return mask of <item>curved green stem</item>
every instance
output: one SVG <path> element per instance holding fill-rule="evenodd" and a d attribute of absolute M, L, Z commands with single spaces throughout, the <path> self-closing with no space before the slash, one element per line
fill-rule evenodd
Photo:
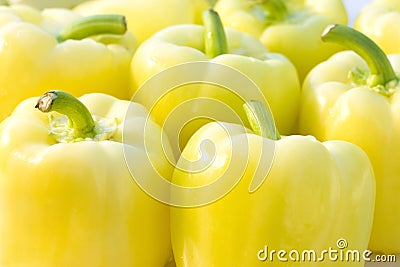
<path fill-rule="evenodd" d="M 210 9 L 203 12 L 203 21 L 205 29 L 204 37 L 205 41 L 205 53 L 208 57 L 213 58 L 219 55 L 228 53 L 228 48 L 227 41 L 223 25 L 219 16 L 217 12 L 212 9 Z"/>
<path fill-rule="evenodd" d="M 288 16 L 289 12 L 288 8 L 283 0 L 248 0 L 251 5 L 260 5 L 263 9 L 268 11 L 270 17 L 271 17 L 276 20 L 281 21 L 282 21 Z"/>
<path fill-rule="evenodd" d="M 63 29 L 59 33 L 57 37 L 57 41 L 61 42 L 65 41 L 69 39 L 80 40 L 92 36 L 102 34 L 113 34 L 120 35 L 124 34 L 127 30 L 127 26 L 125 16 L 116 14 L 107 14 L 105 15 L 95 15 L 81 18 L 69 24 Z"/>
<path fill-rule="evenodd" d="M 356 52 L 358 54 L 366 61 L 370 71 L 370 75 L 367 80 L 367 83 L 371 88 L 379 85 L 385 86 L 391 82 L 398 79 L 389 60 L 386 55 L 378 45 L 365 35 L 358 31 L 345 25 L 335 24 L 327 27 L 324 31 L 321 37 L 323 41 L 328 42 L 336 43 Z"/>
<path fill-rule="evenodd" d="M 277 129 L 272 116 L 267 110 L 261 102 L 255 101 L 249 101 L 243 105 L 246 115 L 249 121 L 251 127 L 254 133 L 263 137 L 268 138 L 273 140 L 277 140 L 282 139 Z"/>
<path fill-rule="evenodd" d="M 44 95 L 40 97 L 35 107 L 36 108 L 45 113 L 54 111 L 58 112 L 67 116 L 70 122 L 70 126 L 74 129 L 74 138 L 92 138 L 95 136 L 94 127 L 95 129 L 95 124 L 91 114 L 84 104 L 76 98 L 68 93 L 57 90 L 53 91 L 47 91 Z"/>

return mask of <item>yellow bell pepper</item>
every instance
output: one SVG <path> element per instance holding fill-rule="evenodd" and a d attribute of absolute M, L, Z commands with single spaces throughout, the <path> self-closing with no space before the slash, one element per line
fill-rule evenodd
<path fill-rule="evenodd" d="M 260 104 L 251 102 L 246 106 L 252 123 L 254 133 L 240 125 L 220 122 L 213 122 L 204 126 L 192 136 L 184 150 L 172 178 L 172 182 L 185 188 L 187 192 L 180 190 L 171 193 L 175 203 L 182 205 L 171 208 L 171 230 L 174 255 L 177 266 L 220 266 L 363 266 L 363 254 L 367 247 L 372 223 L 374 205 L 375 187 L 374 175 L 371 164 L 365 152 L 353 144 L 342 141 L 329 141 L 322 143 L 311 136 L 287 136 L 281 138 L 274 128 L 273 122 Z M 346 254 L 349 250 L 358 251 L 361 260 L 339 260 L 340 253 Z M 209 141 L 214 145 L 203 145 Z M 336 254 L 329 251 L 336 250 Z"/>
<path fill-rule="evenodd" d="M 398 162 L 400 155 L 400 143 L 399 139 L 400 131 L 400 90 L 399 79 L 396 74 L 400 71 L 400 54 L 386 55 L 373 41 L 358 31 L 342 25 L 335 25 L 327 28 L 323 36 L 324 41 L 338 42 L 355 51 L 345 51 L 336 54 L 313 69 L 305 81 L 302 91 L 301 109 L 299 122 L 300 134 L 311 134 L 322 140 L 340 139 L 352 142 L 366 151 L 373 165 L 376 178 L 376 204 L 374 221 L 369 249 L 385 253 L 400 253 L 400 179 L 400 166 Z"/>
<path fill-rule="evenodd" d="M 347 12 L 341 0 L 306 0 L 302 1 L 294 0 L 218 0 L 215 6 L 215 10 L 220 13 L 222 21 L 226 27 L 230 27 L 251 34 L 260 40 L 270 51 L 284 54 L 293 62 L 299 73 L 300 80 L 303 80 L 307 73 L 318 63 L 326 59 L 331 55 L 341 50 L 341 47 L 333 44 L 325 44 L 320 40 L 320 36 L 324 28 L 331 23 L 338 23 L 347 24 Z"/>
<path fill-rule="evenodd" d="M 135 37 L 126 30 L 125 18 L 121 15 L 102 15 L 86 17 L 79 16 L 75 21 L 75 15 L 67 11 L 62 12 L 48 11 L 42 14 L 37 10 L 24 6 L 2 6 L 0 10 L 0 100 L 1 109 L 0 116 L 0 121 L 9 115 L 18 103 L 24 99 L 37 95 L 49 88 L 64 88 L 74 94 L 80 94 L 92 92 L 98 92 L 110 94 L 119 98 L 128 99 L 130 61 L 137 44 Z M 65 19 L 69 24 L 64 25 L 64 20 L 60 17 L 57 22 L 51 19 L 58 14 L 69 14 Z"/>
<path fill-rule="evenodd" d="M 148 111 L 141 105 L 100 93 L 87 94 L 77 99 L 67 93 L 60 91 L 51 91 L 39 98 L 30 98 L 24 101 L 15 109 L 14 113 L 0 124 L 0 212 L 1 216 L 0 231 L 0 265 L 11 267 L 23 266 L 28 267 L 79 267 L 96 266 L 100 267 L 163 266 L 172 257 L 169 222 L 169 206 L 157 201 L 145 193 L 132 178 L 131 172 L 147 177 L 151 182 L 153 173 L 149 171 L 144 163 L 149 162 L 148 157 L 153 165 L 165 179 L 170 179 L 173 169 L 166 161 L 163 152 L 172 153 L 166 138 L 161 139 L 162 129 L 148 118 Z M 125 155 L 127 160 L 134 160 L 135 171 L 129 170 L 125 161 Z M 144 147 L 143 141 L 152 140 Z"/>
<path fill-rule="evenodd" d="M 230 88 L 222 89 L 217 85 L 198 83 L 179 85 L 179 88 L 162 95 L 166 85 L 178 77 L 179 73 L 166 77 L 150 91 L 140 92 L 141 87 L 151 78 L 174 66 L 189 62 L 209 62 L 215 64 L 220 64 L 238 70 L 252 80 L 259 89 L 260 93 L 269 103 L 276 119 L 279 130 L 283 133 L 288 134 L 295 130 L 298 110 L 298 104 L 300 92 L 300 85 L 295 67 L 287 58 L 279 54 L 271 53 L 255 38 L 247 34 L 232 29 L 224 29 L 216 11 L 208 10 L 203 13 L 204 17 L 204 26 L 198 25 L 175 25 L 158 32 L 139 46 L 131 62 L 133 94 L 136 101 L 146 106 L 159 124 L 164 125 L 168 120 L 176 124 L 170 131 L 165 127 L 173 146 L 176 135 L 174 131 L 178 128 L 184 126 L 179 137 L 179 147 L 182 149 L 192 134 L 205 123 L 215 119 L 234 122 L 232 118 L 224 115 L 223 104 L 219 107 L 211 107 L 209 102 L 205 103 L 201 99 L 211 99 L 229 106 L 240 119 L 244 120 L 245 115 L 241 107 L 246 97 Z M 191 113 L 193 118 L 207 114 L 212 118 L 194 120 L 184 125 L 187 115 Z M 176 108 L 190 102 L 190 108 L 177 112 Z M 154 96 L 160 97 L 155 103 Z M 221 77 L 224 77 L 224 73 L 220 73 Z M 171 114 L 175 114 L 171 120 Z"/>
<path fill-rule="evenodd" d="M 87 1 L 77 6 L 73 10 L 85 16 L 97 14 L 112 14 L 114 13 L 126 15 L 128 23 L 128 30 L 132 32 L 138 39 L 140 43 L 142 42 L 158 31 L 166 27 L 177 24 L 200 23 L 201 12 L 209 7 L 207 0 L 121 0 L 94 0 L 90 1 Z"/>
<path fill-rule="evenodd" d="M 354 23 L 354 28 L 362 32 L 374 41 L 385 53 L 389 54 L 400 53 L 400 35 L 396 27 L 400 22 L 400 2 L 396 0 L 375 0 L 365 6 L 357 16 Z"/>

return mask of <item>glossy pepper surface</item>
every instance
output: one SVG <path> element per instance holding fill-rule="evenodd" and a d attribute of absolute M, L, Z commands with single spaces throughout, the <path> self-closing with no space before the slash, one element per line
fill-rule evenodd
<path fill-rule="evenodd" d="M 85 1 L 86 0 L 9 0 L 8 2 L 12 4 L 22 4 L 32 6 L 39 9 L 52 8 L 71 8 Z"/>
<path fill-rule="evenodd" d="M 207 0 L 124 0 L 93 0 L 91 1 L 86 1 L 74 8 L 75 11 L 85 16 L 97 14 L 122 14 L 126 16 L 129 23 L 128 28 L 138 39 L 140 43 L 142 42 L 158 31 L 166 27 L 178 24 L 182 24 L 201 23 L 201 12 L 209 7 L 209 4 Z"/>
<path fill-rule="evenodd" d="M 153 165 L 165 179 L 170 179 L 172 168 L 166 161 L 162 153 L 170 151 L 169 144 L 165 138 L 161 144 L 161 128 L 152 121 L 146 119 L 148 112 L 143 106 L 100 93 L 85 94 L 78 100 L 65 92 L 57 91 L 50 91 L 40 98 L 29 98 L 18 105 L 13 114 L 0 124 L 0 211 L 1 215 L 0 234 L 0 266 L 15 266 L 36 267 L 99 266 L 103 267 L 122 266 L 163 266 L 172 255 L 170 240 L 169 217 L 169 207 L 157 201 L 145 193 L 132 178 L 131 173 L 136 173 L 144 176 L 151 180 L 151 173 L 145 163 L 148 155 Z M 129 171 L 125 159 L 135 161 L 135 172 Z M 152 141 L 144 147 L 145 138 Z M 148 129 L 151 134 L 145 136 L 144 129 Z M 121 141 L 124 128 L 124 143 Z"/>
<path fill-rule="evenodd" d="M 171 217 L 172 245 L 177 266 L 363 266 L 363 260 L 348 262 L 330 260 L 322 251 L 331 248 L 338 249 L 337 240 L 347 240 L 348 249 L 363 251 L 367 248 L 373 217 L 375 186 L 374 175 L 368 156 L 358 147 L 345 141 L 329 141 L 322 143 L 311 136 L 291 136 L 281 137 L 270 127 L 271 123 L 259 116 L 254 119 L 254 132 L 246 129 L 240 125 L 220 122 L 214 122 L 207 124 L 194 134 L 185 148 L 172 178 L 173 183 L 189 188 L 208 187 L 203 193 L 179 194 L 173 193 L 173 198 L 186 205 L 172 208 Z M 191 205 L 195 201 L 216 193 L 233 180 L 231 191 L 223 191 L 215 201 Z M 300 260 L 304 250 L 314 250 L 319 260 Z M 277 254 L 271 256 L 272 249 L 276 252 L 283 250 L 278 259 Z M 250 109 L 256 115 L 259 109 L 257 105 Z M 205 146 L 205 142 L 212 142 L 213 146 Z M 270 165 L 269 173 L 264 169 Z"/>
<path fill-rule="evenodd" d="M 352 142 L 362 148 L 368 155 L 372 163 L 376 178 L 376 203 L 373 227 L 369 249 L 385 253 L 400 253 L 400 227 L 398 223 L 400 216 L 400 166 L 398 162 L 400 147 L 399 137 L 400 131 L 400 102 L 399 79 L 396 74 L 400 69 L 400 55 L 396 54 L 387 56 L 372 40 L 357 31 L 342 25 L 329 26 L 323 36 L 326 41 L 338 42 L 355 51 L 345 51 L 336 54 L 326 61 L 315 67 L 305 81 L 302 92 L 300 119 L 300 134 L 311 134 L 322 140 L 340 139 Z"/>
<path fill-rule="evenodd" d="M 215 6 L 216 11 L 220 13 L 224 26 L 246 32 L 258 38 L 272 52 L 282 53 L 290 59 L 296 67 L 299 73 L 300 80 L 303 80 L 310 69 L 318 63 L 326 59 L 331 55 L 341 50 L 341 47 L 333 44 L 323 44 L 319 37 L 326 26 L 332 23 L 338 23 L 347 24 L 347 14 L 344 6 L 341 0 L 307 0 L 303 1 L 293 0 L 218 0 Z"/>
<path fill-rule="evenodd" d="M 216 12 L 212 10 L 204 11 L 205 25 L 179 25 L 169 27 L 157 33 L 139 46 L 131 62 L 133 86 L 133 96 L 147 80 L 169 68 L 183 63 L 200 61 L 226 65 L 241 72 L 254 82 L 264 97 L 269 103 L 276 119 L 278 129 L 283 133 L 290 133 L 295 130 L 298 110 L 298 104 L 300 92 L 300 86 L 295 67 L 287 58 L 280 54 L 271 53 L 255 38 L 245 33 L 230 29 L 224 29 Z M 180 90 L 176 90 L 159 99 L 158 104 L 148 100 L 152 94 L 157 94 L 157 88 L 135 99 L 146 106 L 159 124 L 163 124 L 176 107 L 188 100 L 208 98 L 224 103 L 230 106 L 240 118 L 245 119 L 242 107 L 244 96 L 233 97 L 235 92 L 224 91 L 208 84 L 193 84 L 179 86 Z M 210 109 L 210 105 L 202 105 L 195 101 L 190 110 L 176 115 L 175 122 L 186 113 L 200 114 Z M 193 132 L 207 121 L 203 121 L 187 130 L 179 141 L 182 149 Z M 222 108 L 216 108 L 214 114 L 223 114 Z M 219 118 L 226 121 L 231 119 L 226 117 Z M 168 78 L 164 84 L 159 84 L 160 89 L 167 82 Z M 171 76 L 170 79 L 176 79 L 178 76 Z"/>
<path fill-rule="evenodd" d="M 354 23 L 354 28 L 360 31 L 372 39 L 387 54 L 400 54 L 400 35 L 395 25 L 399 25 L 400 21 L 400 2 L 395 0 L 373 0 L 363 8 L 357 16 Z"/>
<path fill-rule="evenodd" d="M 52 88 L 62 88 L 76 95 L 92 92 L 106 93 L 122 99 L 128 99 L 129 77 L 129 67 L 130 61 L 137 44 L 135 37 L 130 33 L 126 31 L 126 22 L 124 17 L 120 15 L 103 15 L 87 17 L 83 17 L 71 11 L 65 10 L 48 10 L 41 12 L 30 7 L 19 5 L 10 7 L 0 6 L 0 103 L 2 107 L 0 114 L 0 121 L 8 116 L 19 102 L 26 98 L 38 95 Z"/>

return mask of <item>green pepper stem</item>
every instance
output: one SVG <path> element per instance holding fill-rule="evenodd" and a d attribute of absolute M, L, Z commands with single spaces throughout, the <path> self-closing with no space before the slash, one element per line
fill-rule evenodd
<path fill-rule="evenodd" d="M 251 100 L 243 105 L 244 110 L 250 125 L 254 133 L 263 137 L 268 138 L 273 140 L 277 140 L 282 139 L 277 129 L 272 116 L 270 112 L 268 112 L 264 105 L 260 102 Z"/>
<path fill-rule="evenodd" d="M 383 50 L 372 40 L 360 32 L 348 26 L 337 24 L 329 25 L 324 31 L 321 37 L 324 42 L 332 42 L 343 46 L 355 52 L 363 58 L 369 67 L 370 75 L 367 80 L 367 84 L 371 87 L 379 85 L 385 86 L 391 82 L 398 79 L 391 64 Z"/>
<path fill-rule="evenodd" d="M 288 16 L 289 12 L 287 7 L 283 0 L 249 0 L 250 5 L 259 5 L 264 9 L 268 11 L 269 15 L 269 16 L 278 21 L 282 21 Z"/>
<path fill-rule="evenodd" d="M 104 15 L 95 15 L 81 18 L 65 26 L 65 28 L 60 31 L 57 37 L 58 42 L 62 42 L 71 39 L 76 40 L 80 40 L 91 36 L 103 34 L 113 34 L 120 35 L 124 34 L 127 30 L 127 26 L 125 16 L 116 14 L 106 14 Z"/>
<path fill-rule="evenodd" d="M 227 41 L 224 28 L 222 24 L 221 20 L 217 12 L 212 9 L 208 9 L 202 13 L 205 30 L 204 36 L 205 42 L 205 53 L 208 57 L 213 58 L 219 55 L 228 53 L 228 48 Z"/>
<path fill-rule="evenodd" d="M 36 108 L 45 113 L 54 111 L 58 112 L 67 116 L 70 122 L 70 126 L 74 129 L 74 138 L 91 138 L 95 136 L 94 127 L 95 129 L 95 124 L 90 112 L 84 104 L 76 98 L 70 94 L 62 91 L 56 90 L 51 91 L 47 91 L 44 95 L 40 97 L 35 107 Z"/>

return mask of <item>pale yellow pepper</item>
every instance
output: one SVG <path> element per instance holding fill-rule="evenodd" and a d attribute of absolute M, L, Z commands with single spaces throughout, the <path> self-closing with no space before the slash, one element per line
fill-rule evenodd
<path fill-rule="evenodd" d="M 249 109 L 256 114 L 253 125 L 254 133 L 240 125 L 221 122 L 208 123 L 195 133 L 186 146 L 174 172 L 172 182 L 187 189 L 172 191 L 172 198 L 177 205 L 171 210 L 171 228 L 174 256 L 178 267 L 189 266 L 193 267 L 214 266 L 222 267 L 241 266 L 353 266 L 364 267 L 363 253 L 367 249 L 373 218 L 375 191 L 374 173 L 370 162 L 365 152 L 353 144 L 341 141 L 320 142 L 311 136 L 278 136 L 270 118 L 256 105 Z M 339 253 L 347 254 L 349 250 L 358 251 L 359 260 L 339 260 Z M 311 249 L 315 254 L 307 254 Z M 207 142 L 214 145 L 203 145 Z"/>
<path fill-rule="evenodd" d="M 400 2 L 396 0 L 374 0 L 367 4 L 356 17 L 354 24 L 354 28 L 365 34 L 378 44 L 383 51 L 388 54 L 400 53 L 400 34 L 397 26 L 400 22 Z"/>
<path fill-rule="evenodd" d="M 347 24 L 347 12 L 341 0 L 232 0 L 218 0 L 215 6 L 216 11 L 220 13 L 223 23 L 228 27 L 249 33 L 259 39 L 270 51 L 283 54 L 289 58 L 295 65 L 299 73 L 300 80 L 302 80 L 313 67 L 333 54 L 343 49 L 335 44 L 325 44 L 320 40 L 320 36 L 324 28 L 329 24 L 336 23 Z"/>
<path fill-rule="evenodd" d="M 257 39 L 248 34 L 227 28 L 223 28 L 215 11 L 209 10 L 204 13 L 205 17 L 205 25 L 176 25 L 163 29 L 141 44 L 138 48 L 131 62 L 132 94 L 135 100 L 147 107 L 160 125 L 168 121 L 176 124 L 166 131 L 174 148 L 174 143 L 177 138 L 175 132 L 177 128 L 181 129 L 178 142 L 181 150 L 192 134 L 202 125 L 214 119 L 224 121 L 235 122 L 233 116 L 225 115 L 223 105 L 229 106 L 236 117 L 245 121 L 242 106 L 247 96 L 232 88 L 221 89 L 218 85 L 203 83 L 184 84 L 164 95 L 160 93 L 165 88 L 166 84 L 170 84 L 179 77 L 179 73 L 164 78 L 161 83 L 142 94 L 141 88 L 150 79 L 158 75 L 169 68 L 185 63 L 196 62 L 207 62 L 224 65 L 234 69 L 246 76 L 257 86 L 261 96 L 268 102 L 276 120 L 278 129 L 285 134 L 289 134 L 295 131 L 298 111 L 298 103 L 300 92 L 300 84 L 296 70 L 293 64 L 283 55 L 269 52 L 263 44 Z M 193 120 L 184 125 L 180 124 L 189 114 L 194 118 L 208 114 L 209 119 Z M 222 104 L 219 108 L 210 108 L 209 104 L 200 103 L 203 98 L 209 99 Z M 177 112 L 177 108 L 184 106 L 187 101 L 195 101 L 183 112 Z M 158 97 L 157 101 L 153 101 L 154 96 Z M 221 77 L 225 76 L 220 72 Z M 244 92 L 247 88 L 242 88 Z"/>
<path fill-rule="evenodd" d="M 400 54 L 394 54 L 387 56 L 373 41 L 363 34 L 351 28 L 341 25 L 334 25 L 327 28 L 323 36 L 324 40 L 339 43 L 354 51 L 346 51 L 335 54 L 328 60 L 316 66 L 305 80 L 302 90 L 301 106 L 299 121 L 299 130 L 301 134 L 310 134 L 315 136 L 320 140 L 343 140 L 351 142 L 359 146 L 368 154 L 374 169 L 376 180 L 376 204 L 373 225 L 369 249 L 383 253 L 400 253 L 400 167 L 399 163 L 400 153 L 400 79 L 397 74 L 400 70 Z"/>
<path fill-rule="evenodd" d="M 96 14 L 112 14 L 114 13 L 126 15 L 128 23 L 128 30 L 132 32 L 138 39 L 140 43 L 142 42 L 158 31 L 169 26 L 180 24 L 201 23 L 201 12 L 210 6 L 207 0 L 91 0 L 83 3 L 74 8 L 74 11 L 86 16 Z"/>
<path fill-rule="evenodd" d="M 148 111 L 139 104 L 98 93 L 87 94 L 77 99 L 64 92 L 52 91 L 39 98 L 30 98 L 20 103 L 12 115 L 0 123 L 0 212 L 1 216 L 0 231 L 0 265 L 10 267 L 86 267 L 90 266 L 107 267 L 127 267 L 138 266 L 161 267 L 172 257 L 169 221 L 169 207 L 146 194 L 134 179 L 143 176 L 152 181 L 160 175 L 169 181 L 173 169 L 163 154 L 172 154 L 167 138 L 161 138 L 163 133 L 160 127 L 148 118 Z M 156 177 L 148 166 L 149 162 L 159 173 Z M 135 170 L 129 168 L 125 161 L 132 161 Z M 145 140 L 149 142 L 144 147 Z"/>
<path fill-rule="evenodd" d="M 129 76 L 130 62 L 137 45 L 137 40 L 131 33 L 126 31 L 126 21 L 124 16 L 116 14 L 85 17 L 68 10 L 46 10 L 42 12 L 34 8 L 22 5 L 0 7 L 0 100 L 0 121 L 8 116 L 19 102 L 26 98 L 38 95 L 45 91 L 56 88 L 62 88 L 76 95 L 93 92 L 106 93 L 122 99 L 129 99 L 129 93 L 130 81 Z"/>

